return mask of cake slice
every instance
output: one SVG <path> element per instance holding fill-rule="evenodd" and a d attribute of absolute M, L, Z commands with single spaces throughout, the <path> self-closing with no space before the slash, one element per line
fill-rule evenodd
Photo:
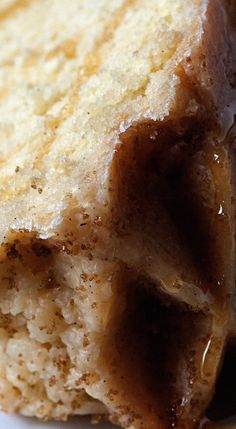
<path fill-rule="evenodd" d="M 234 2 L 217 0 L 72 0 L 66 3 L 61 0 L 2 0 L 0 7 L 0 164 L 0 240 L 0 346 L 0 405 L 2 410 L 47 419 L 66 420 L 70 415 L 99 414 L 127 429 L 195 428 L 213 397 L 216 380 L 228 340 L 236 332 L 234 303 L 235 279 L 235 210 L 234 203 L 235 159 L 234 148 L 236 112 Z"/>

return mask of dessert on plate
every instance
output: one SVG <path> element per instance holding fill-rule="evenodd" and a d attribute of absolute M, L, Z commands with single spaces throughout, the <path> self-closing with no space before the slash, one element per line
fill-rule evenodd
<path fill-rule="evenodd" d="M 236 67 L 235 1 L 224 0 L 47 0 L 2 0 L 0 6 L 0 266 L 0 406 L 2 410 L 45 419 L 65 420 L 71 415 L 102 415 L 126 429 L 196 428 L 212 400 L 226 351 L 236 336 L 235 265 L 235 163 Z"/>

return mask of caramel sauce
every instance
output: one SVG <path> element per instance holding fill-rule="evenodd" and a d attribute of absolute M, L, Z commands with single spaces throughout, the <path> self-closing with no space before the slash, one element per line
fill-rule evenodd
<path fill-rule="evenodd" d="M 192 283 L 206 295 L 210 296 L 208 311 L 186 311 L 184 305 L 173 300 L 166 289 L 166 294 L 160 295 L 158 286 L 152 285 L 152 291 L 160 301 L 155 310 L 155 335 L 145 327 L 146 315 L 142 316 L 142 306 L 136 301 L 138 293 L 126 299 L 133 302 L 132 310 L 127 311 L 128 320 L 118 328 L 116 339 L 120 343 L 127 333 L 128 343 L 122 343 L 123 360 L 121 371 L 130 382 L 130 386 L 142 397 L 142 391 L 148 407 L 153 403 L 153 397 L 157 399 L 158 409 L 154 410 L 161 419 L 160 428 L 182 428 L 195 427 L 204 410 L 208 405 L 213 394 L 213 388 L 226 341 L 233 273 L 233 233 L 234 217 L 232 199 L 231 159 L 228 148 L 211 136 L 206 137 L 203 130 L 199 124 L 186 122 L 175 127 L 171 124 L 156 129 L 155 125 L 145 126 L 133 131 L 129 130 L 128 140 L 117 153 L 116 159 L 119 179 L 118 192 L 122 223 L 116 222 L 118 233 L 124 237 L 121 255 L 127 239 L 127 234 L 134 226 L 140 234 L 145 228 L 145 223 L 150 221 L 150 216 L 156 216 L 156 224 L 152 232 L 160 246 L 167 249 L 171 261 L 180 260 L 180 265 L 176 264 L 180 280 L 184 279 L 187 289 Z M 142 304 L 146 300 L 146 314 L 152 313 L 153 297 L 149 300 L 148 295 L 140 300 Z M 144 263 L 141 259 L 139 269 L 144 275 L 144 290 L 149 281 Z M 182 264 L 176 249 L 188 257 L 188 263 Z M 175 238 L 178 244 L 175 248 L 168 226 L 175 230 Z M 182 374 L 186 375 L 185 383 L 180 384 Z M 126 384 L 124 391 L 128 392 Z"/>
<path fill-rule="evenodd" d="M 225 311 L 223 302 L 229 292 L 232 276 L 230 269 L 232 258 L 233 237 L 232 226 L 233 211 L 232 207 L 231 162 L 227 148 L 212 137 L 205 137 L 200 124 L 180 123 L 175 129 L 172 125 L 156 129 L 150 125 L 133 131 L 134 136 L 124 136 L 130 141 L 125 143 L 123 147 L 126 153 L 118 152 L 120 189 L 122 193 L 118 193 L 119 201 L 123 211 L 122 216 L 130 225 L 125 228 L 130 230 L 133 225 L 142 222 L 144 226 L 149 215 L 148 208 L 152 207 L 160 213 L 156 220 L 157 230 L 152 233 L 157 235 L 160 247 L 166 248 L 173 261 L 178 258 L 169 229 L 170 223 L 175 230 L 179 248 L 184 249 L 183 257 L 190 259 L 185 271 L 181 268 L 180 277 L 189 282 L 197 285 L 205 292 L 210 291 L 221 308 Z M 127 153 L 127 146 L 131 152 Z M 122 179 L 122 171 L 125 175 Z"/>

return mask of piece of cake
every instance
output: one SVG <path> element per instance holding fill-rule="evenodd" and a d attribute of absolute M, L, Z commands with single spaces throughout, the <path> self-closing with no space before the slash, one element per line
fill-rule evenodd
<path fill-rule="evenodd" d="M 197 425 L 213 396 L 215 384 L 228 339 L 236 330 L 233 296 L 235 289 L 235 156 L 234 152 L 236 101 L 236 56 L 234 24 L 235 2 L 215 0 L 20 0 L 1 0 L 0 9 L 0 229 L 1 245 L 0 268 L 0 405 L 3 410 L 46 419 L 64 419 L 73 414 L 100 414 L 127 429 L 191 429 Z"/>

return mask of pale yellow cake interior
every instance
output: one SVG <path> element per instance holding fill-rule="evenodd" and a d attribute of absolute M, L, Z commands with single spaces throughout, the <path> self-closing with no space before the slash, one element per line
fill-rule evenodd
<path fill-rule="evenodd" d="M 211 116 L 214 110 L 223 118 L 230 98 L 227 78 L 220 72 L 226 57 L 216 57 L 227 41 L 227 22 L 221 1 L 216 0 L 30 0 L 0 0 L 0 236 L 1 242 L 0 259 L 0 406 L 4 410 L 42 418 L 66 419 L 73 414 L 109 414 L 112 421 L 130 429 L 151 429 L 172 427 L 191 428 L 204 410 L 213 393 L 214 382 L 229 329 L 235 320 L 231 313 L 230 298 L 234 285 L 234 220 L 231 155 L 215 143 L 215 139 L 225 143 L 220 121 L 217 126 Z M 170 381 L 161 380 L 160 373 L 166 374 L 165 360 L 171 369 Z M 170 176 L 173 171 L 187 176 L 173 189 L 178 180 Z M 187 220 L 191 216 L 192 238 L 180 218 Z M 218 25 L 221 30 L 220 42 L 214 43 Z M 189 214 L 179 206 L 177 200 L 191 208 Z M 171 353 L 165 330 L 173 345 Z M 195 200 L 185 200 L 189 197 L 195 191 Z M 194 211 L 200 215 L 198 220 L 190 213 Z M 172 204 L 179 209 L 172 213 Z"/>

